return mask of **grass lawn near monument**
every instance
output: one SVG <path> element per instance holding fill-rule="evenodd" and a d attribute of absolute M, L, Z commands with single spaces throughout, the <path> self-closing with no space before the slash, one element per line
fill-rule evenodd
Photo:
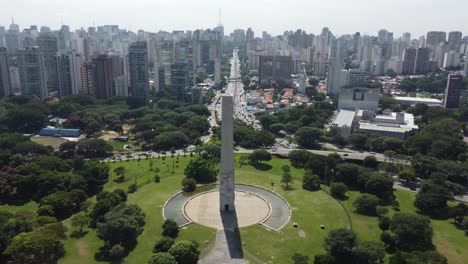
<path fill-rule="evenodd" d="M 293 209 L 292 219 L 279 233 L 258 225 L 241 229 L 241 237 L 247 251 L 245 257 L 254 263 L 258 260 L 274 263 L 289 263 L 293 254 L 297 252 L 312 257 L 316 254 L 324 252 L 323 243 L 326 233 L 333 228 L 347 227 L 349 223 L 344 209 L 334 200 L 323 191 L 313 192 L 302 190 L 301 181 L 304 170 L 291 167 L 291 173 L 295 179 L 290 190 L 286 191 L 281 186 L 282 165 L 289 165 L 289 160 L 275 157 L 267 163 L 266 170 L 258 170 L 251 166 L 239 166 L 239 158 L 243 155 L 235 155 L 236 183 L 251 184 L 275 191 L 286 199 Z M 157 184 L 153 182 L 155 172 L 150 170 L 150 160 L 109 163 L 111 174 L 111 180 L 115 178 L 114 169 L 119 166 L 126 166 L 127 181 L 118 184 L 110 180 L 105 186 L 106 191 L 120 188 L 127 191 L 129 185 L 135 182 L 135 176 L 139 188 L 137 192 L 128 196 L 128 203 L 140 206 L 146 215 L 146 224 L 143 232 L 138 239 L 138 244 L 125 260 L 126 263 L 146 263 L 151 254 L 154 244 L 161 236 L 163 218 L 162 213 L 162 206 L 170 197 L 180 190 L 180 184 L 184 176 L 184 170 L 190 159 L 189 155 L 185 157 L 174 158 L 174 173 L 172 173 L 172 159 L 169 155 L 164 162 L 160 159 L 152 159 L 153 168 L 160 168 L 161 183 Z M 434 242 L 440 252 L 447 256 L 449 263 L 462 264 L 468 257 L 468 238 L 452 224 L 452 220 L 430 220 L 434 231 Z M 96 230 L 88 229 L 88 233 L 80 239 L 68 238 L 64 241 L 66 253 L 64 258 L 59 260 L 59 264 L 98 263 L 93 257 L 103 243 L 96 235 Z M 349 199 L 341 202 L 350 214 L 353 229 L 362 240 L 379 239 L 381 232 L 377 224 L 377 218 L 364 216 L 354 213 L 353 201 L 361 194 L 354 191 L 348 192 Z M 210 249 L 215 236 L 215 230 L 191 223 L 186 229 L 182 229 L 178 239 L 197 240 L 203 248 Z M 401 212 L 416 212 L 413 204 L 415 193 L 396 189 L 395 193 L 400 204 Z M 31 202 L 21 206 L 1 205 L 0 209 L 14 212 L 27 210 L 36 212 L 38 204 Z M 74 229 L 70 224 L 70 218 L 63 222 L 69 227 L 69 234 Z M 326 230 L 319 229 L 321 224 L 326 225 Z M 293 223 L 298 223 L 298 228 L 291 227 Z M 96 201 L 93 196 L 90 201 Z M 390 210 L 391 215 L 395 211 Z"/>
<path fill-rule="evenodd" d="M 162 212 L 162 208 L 165 202 L 173 195 L 181 189 L 180 184 L 184 176 L 183 172 L 190 159 L 187 154 L 187 157 L 179 157 L 179 166 L 174 168 L 176 173 L 172 174 L 172 158 L 166 157 L 164 165 L 161 158 L 153 160 L 153 168 L 159 167 L 160 171 L 161 182 L 157 184 L 153 182 L 155 172 L 150 170 L 150 160 L 133 161 L 109 163 L 111 174 L 111 179 L 116 178 L 113 169 L 119 166 L 125 166 L 128 177 L 128 181 L 121 183 L 116 183 L 110 180 L 105 186 L 105 190 L 112 190 L 120 188 L 126 191 L 129 185 L 135 182 L 134 177 L 136 178 L 139 188 L 136 193 L 128 195 L 128 204 L 135 204 L 141 207 L 141 208 L 146 215 L 145 220 L 146 222 L 143 233 L 138 237 L 138 243 L 135 249 L 125 259 L 126 263 L 146 263 L 152 254 L 152 250 L 154 245 L 161 237 L 163 219 Z M 96 230 L 88 229 L 89 233 L 81 239 L 69 238 L 65 241 L 65 247 L 66 253 L 64 258 L 60 259 L 59 264 L 80 263 L 99 263 L 94 259 L 94 255 L 104 243 L 96 236 Z M 192 224 L 185 229 L 181 229 L 178 240 L 195 240 L 199 242 L 202 250 L 211 244 L 215 237 L 215 230 L 198 225 Z M 166 164 L 170 164 L 170 170 L 168 170 Z M 70 233 L 74 228 L 70 227 Z M 66 223 L 71 220 L 67 219 Z"/>

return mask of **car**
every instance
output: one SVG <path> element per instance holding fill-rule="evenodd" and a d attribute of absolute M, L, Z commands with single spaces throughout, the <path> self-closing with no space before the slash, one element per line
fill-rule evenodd
<path fill-rule="evenodd" d="M 343 154 L 344 157 L 348 157 L 350 155 L 348 154 Z"/>

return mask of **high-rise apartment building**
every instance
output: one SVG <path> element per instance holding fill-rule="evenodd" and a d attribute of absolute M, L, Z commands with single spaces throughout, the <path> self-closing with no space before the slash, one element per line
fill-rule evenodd
<path fill-rule="evenodd" d="M 39 47 L 27 47 L 27 48 L 18 50 L 17 55 L 20 77 L 22 88 L 22 94 L 27 94 L 34 95 L 40 98 L 47 96 L 48 93 L 47 88 L 47 77 L 45 67 L 45 63 L 43 55 Z"/>
<path fill-rule="evenodd" d="M 178 61 L 171 65 L 171 77 L 170 94 L 178 100 L 185 100 L 187 89 L 191 89 L 194 84 L 193 81 L 193 67 L 191 63 L 184 61 Z"/>
<path fill-rule="evenodd" d="M 0 47 L 0 97 L 8 96 L 12 94 L 12 90 L 10 76 L 9 67 L 8 54 L 6 48 L 2 47 Z"/>
<path fill-rule="evenodd" d="M 68 51 L 61 54 L 57 56 L 58 85 L 59 98 L 61 98 L 65 96 L 79 93 L 81 88 L 81 75 L 80 68 L 83 60 L 81 55 L 76 53 L 72 51 Z"/>
<path fill-rule="evenodd" d="M 102 54 L 95 57 L 92 61 L 92 80 L 94 88 L 94 94 L 97 99 L 107 99 L 113 96 L 112 91 L 114 77 L 113 70 L 112 59 L 106 54 Z"/>
<path fill-rule="evenodd" d="M 149 80 L 147 46 L 147 42 L 137 42 L 130 45 L 129 49 L 128 58 L 129 79 L 130 95 L 136 97 L 144 98 L 145 102 L 149 99 Z"/>
<path fill-rule="evenodd" d="M 47 76 L 47 84 L 49 92 L 58 91 L 58 81 L 57 62 L 58 44 L 57 37 L 50 33 L 41 33 L 37 39 L 37 44 L 43 54 L 44 58 L 45 67 Z"/>
<path fill-rule="evenodd" d="M 461 91 L 463 87 L 463 77 L 462 75 L 458 75 L 450 74 L 448 77 L 447 84 L 445 92 L 444 107 L 447 108 L 456 108 L 460 105 L 459 104 L 461 93 Z"/>

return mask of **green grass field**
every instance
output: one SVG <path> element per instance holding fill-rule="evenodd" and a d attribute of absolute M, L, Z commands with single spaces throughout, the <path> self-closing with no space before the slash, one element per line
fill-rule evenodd
<path fill-rule="evenodd" d="M 288 201 L 293 211 L 291 221 L 279 232 L 269 230 L 259 225 L 243 228 L 240 233 L 245 248 L 244 257 L 254 263 L 258 260 L 270 263 L 290 263 L 292 254 L 298 253 L 312 257 L 324 252 L 323 246 L 324 238 L 329 230 L 340 227 L 352 227 L 361 240 L 378 240 L 381 232 L 377 224 L 377 218 L 365 216 L 354 213 L 353 201 L 361 194 L 354 191 L 348 192 L 348 199 L 339 203 L 323 191 L 309 192 L 301 189 L 301 181 L 304 170 L 291 168 L 294 179 L 291 190 L 284 190 L 281 185 L 282 166 L 290 163 L 287 159 L 275 158 L 267 163 L 264 170 L 258 170 L 250 166 L 240 166 L 238 162 L 241 155 L 236 155 L 236 182 L 255 185 L 277 192 Z M 146 263 L 152 253 L 152 248 L 161 235 L 163 219 L 161 206 L 174 194 L 180 190 L 180 184 L 184 176 L 183 171 L 191 158 L 187 157 L 171 158 L 135 161 L 109 163 L 111 170 L 110 180 L 105 186 L 106 191 L 120 188 L 126 191 L 129 185 L 136 182 L 139 187 L 137 192 L 128 196 L 128 203 L 140 206 L 146 215 L 146 223 L 143 233 L 139 236 L 137 246 L 123 262 L 134 264 Z M 463 264 L 468 257 L 468 238 L 448 220 L 431 220 L 434 231 L 434 243 L 439 251 L 449 258 L 449 263 Z M 99 263 L 94 257 L 103 243 L 96 235 L 96 230 L 88 229 L 88 233 L 80 239 L 69 238 L 65 240 L 66 255 L 58 262 L 62 264 L 76 264 Z M 182 228 L 178 240 L 197 240 L 204 255 L 208 252 L 215 237 L 215 230 L 195 224 Z M 397 190 L 395 192 L 402 212 L 415 212 L 413 203 L 415 194 L 407 191 Z M 15 212 L 22 210 L 37 211 L 37 203 L 31 202 L 22 206 L 1 205 L 0 210 Z M 121 165 L 126 167 L 126 181 L 122 183 L 114 183 L 115 175 L 113 170 Z M 156 167 L 160 170 L 161 183 L 157 184 L 153 182 Z M 69 219 L 63 222 L 69 227 L 69 234 L 73 231 Z M 298 223 L 298 228 L 293 228 L 293 223 Z M 350 214 L 351 224 L 346 213 Z M 323 223 L 325 230 L 319 228 Z M 390 209 L 390 214 L 396 213 Z"/>

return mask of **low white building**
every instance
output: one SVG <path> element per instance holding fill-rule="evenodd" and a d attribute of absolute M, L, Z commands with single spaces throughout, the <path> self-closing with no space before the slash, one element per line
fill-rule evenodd
<path fill-rule="evenodd" d="M 440 106 L 442 106 L 442 100 L 431 98 L 411 97 L 401 97 L 395 96 L 397 97 L 393 97 L 397 102 L 401 104 L 405 104 L 413 106 L 419 103 L 422 104 L 424 104 L 431 107 Z"/>

